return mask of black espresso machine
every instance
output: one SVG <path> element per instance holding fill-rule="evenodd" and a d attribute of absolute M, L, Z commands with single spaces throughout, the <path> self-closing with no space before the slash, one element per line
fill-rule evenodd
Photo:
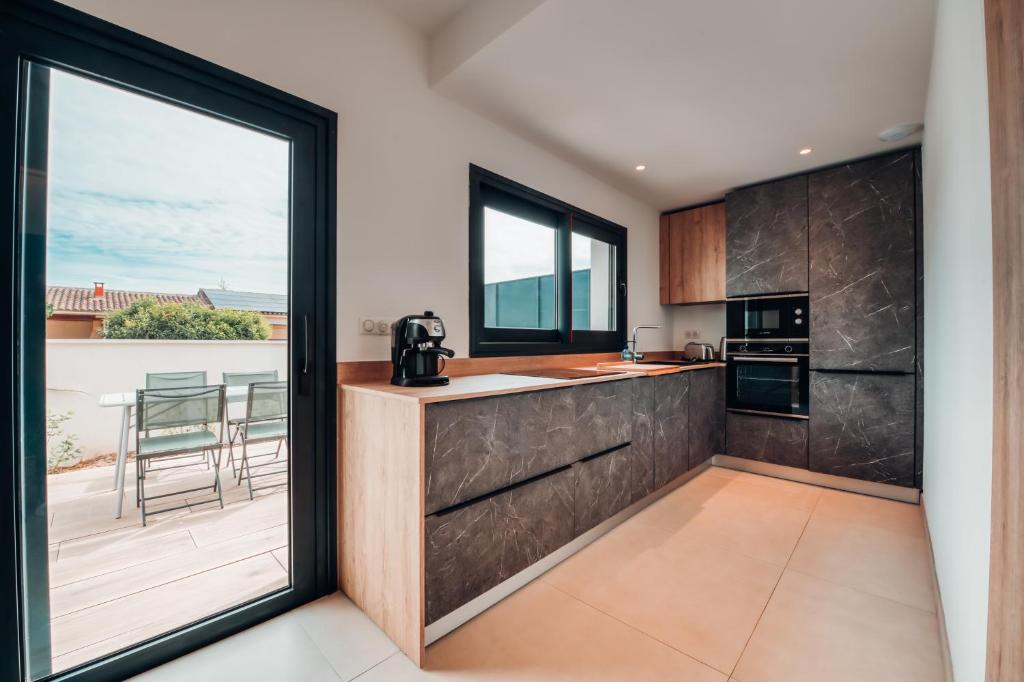
<path fill-rule="evenodd" d="M 390 383 L 400 386 L 429 386 L 448 385 L 449 378 L 440 374 L 444 366 L 444 358 L 454 357 L 454 351 L 440 345 L 446 336 L 442 320 L 431 311 L 426 311 L 421 315 L 412 315 L 403 317 L 394 324 L 392 331 L 392 353 L 393 374 Z"/>

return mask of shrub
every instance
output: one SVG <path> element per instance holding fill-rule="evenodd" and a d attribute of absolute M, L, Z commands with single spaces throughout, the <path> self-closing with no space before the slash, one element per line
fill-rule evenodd
<path fill-rule="evenodd" d="M 47 467 L 48 472 L 52 473 L 58 470 L 63 466 L 77 459 L 81 454 L 81 450 L 77 445 L 77 435 L 64 433 L 63 424 L 72 418 L 74 412 L 56 413 L 48 410 L 46 417 L 46 433 Z"/>
<path fill-rule="evenodd" d="M 112 312 L 105 318 L 102 335 L 108 339 L 210 340 L 264 340 L 270 337 L 270 327 L 260 314 L 250 311 L 209 309 L 195 304 L 159 303 L 151 298 L 145 298 L 123 309 Z"/>

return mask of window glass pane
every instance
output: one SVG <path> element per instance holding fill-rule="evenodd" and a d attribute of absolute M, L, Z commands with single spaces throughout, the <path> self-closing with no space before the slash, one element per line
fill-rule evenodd
<path fill-rule="evenodd" d="M 484 278 L 485 326 L 490 327 L 540 329 L 556 329 L 556 299 L 555 274 L 556 231 L 550 227 L 517 217 L 485 206 L 484 213 Z"/>
<path fill-rule="evenodd" d="M 575 233 L 572 236 L 572 326 L 574 330 L 615 331 L 617 318 L 615 289 L 617 280 L 616 263 L 616 246 Z"/>
<path fill-rule="evenodd" d="M 290 142 L 128 90 L 43 66 L 32 65 L 25 118 L 26 146 L 40 157 L 33 179 L 45 178 L 47 190 L 26 206 L 22 227 L 26 235 L 45 235 L 45 244 L 25 265 L 36 301 L 46 300 L 45 338 L 33 341 L 33 352 L 45 355 L 45 433 L 33 433 L 38 445 L 24 450 L 25 553 L 47 563 L 27 578 L 30 662 L 34 679 L 74 667 L 291 585 L 288 355 Z M 43 330 L 42 310 L 29 323 Z"/>

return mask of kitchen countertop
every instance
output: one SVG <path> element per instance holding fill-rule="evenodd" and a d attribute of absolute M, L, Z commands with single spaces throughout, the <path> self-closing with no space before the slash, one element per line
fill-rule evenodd
<path fill-rule="evenodd" d="M 384 382 L 352 384 L 342 384 L 341 390 L 370 393 L 405 401 L 417 402 L 422 404 L 516 393 L 586 384 L 629 379 L 645 376 L 668 374 L 717 367 L 725 367 L 724 363 L 715 362 L 697 365 L 678 366 L 653 364 L 637 365 L 630 363 L 602 363 L 597 366 L 581 367 L 577 369 L 622 371 L 622 374 L 604 375 L 574 379 L 556 379 L 508 374 L 488 374 L 452 377 L 448 385 L 429 387 L 400 387 Z"/>

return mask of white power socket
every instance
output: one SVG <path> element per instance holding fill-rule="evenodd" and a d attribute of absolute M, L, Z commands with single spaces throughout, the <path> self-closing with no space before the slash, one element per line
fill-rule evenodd
<path fill-rule="evenodd" d="M 359 330 L 362 335 L 373 335 L 390 336 L 393 321 L 389 319 L 377 318 L 359 318 Z"/>
<path fill-rule="evenodd" d="M 685 330 L 685 338 L 690 339 L 696 339 L 700 338 L 700 330 Z"/>

